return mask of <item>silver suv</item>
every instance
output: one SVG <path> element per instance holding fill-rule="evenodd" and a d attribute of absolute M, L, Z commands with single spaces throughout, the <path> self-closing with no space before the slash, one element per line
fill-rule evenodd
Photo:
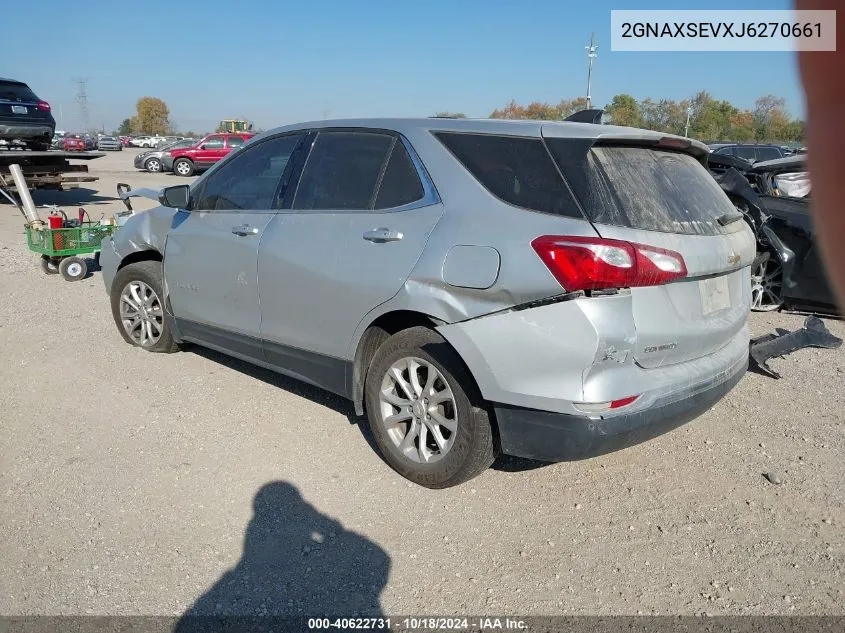
<path fill-rule="evenodd" d="M 646 131 L 585 123 L 435 119 L 319 121 L 276 129 L 245 145 L 192 184 L 165 188 L 160 207 L 133 217 L 102 248 L 101 263 L 116 325 L 127 343 L 157 352 L 175 352 L 181 342 L 193 342 L 295 377 L 351 399 L 357 414 L 364 415 L 385 461 L 406 478 L 426 487 L 441 488 L 464 482 L 489 467 L 498 452 L 546 461 L 586 458 L 640 442 L 685 423 L 708 409 L 739 381 L 747 367 L 750 266 L 756 250 L 753 234 L 703 165 L 708 149 L 698 142 Z"/>

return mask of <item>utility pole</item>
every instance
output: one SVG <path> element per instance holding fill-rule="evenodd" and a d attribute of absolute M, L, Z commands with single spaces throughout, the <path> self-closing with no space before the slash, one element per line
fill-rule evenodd
<path fill-rule="evenodd" d="M 77 86 L 76 100 L 78 105 L 83 129 L 84 132 L 89 132 L 89 117 L 87 91 L 88 78 L 75 78 L 74 81 Z"/>
<path fill-rule="evenodd" d="M 690 120 L 693 110 L 692 105 L 688 105 L 686 112 L 687 114 L 684 134 L 685 138 L 689 136 L 689 132 Z"/>
<path fill-rule="evenodd" d="M 590 45 L 584 48 L 588 51 L 588 71 L 587 84 L 586 105 L 586 109 L 590 109 L 592 104 L 591 99 L 591 87 L 592 69 L 594 61 L 597 56 L 596 52 L 598 47 L 595 43 L 595 34 L 592 32 Z"/>

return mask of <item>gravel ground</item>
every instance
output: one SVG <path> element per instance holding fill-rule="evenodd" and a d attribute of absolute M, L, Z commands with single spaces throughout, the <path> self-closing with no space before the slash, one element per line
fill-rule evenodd
<path fill-rule="evenodd" d="M 350 614 L 359 610 L 422 614 L 845 614 L 845 496 L 843 456 L 845 350 L 804 350 L 772 363 L 784 376 L 778 381 L 751 373 L 717 406 L 692 423 L 641 446 L 583 462 L 542 465 L 508 458 L 467 485 L 433 492 L 407 483 L 383 464 L 365 440 L 349 404 L 318 390 L 203 350 L 156 356 L 128 347 L 115 330 L 99 273 L 74 284 L 41 273 L 37 257 L 26 250 L 20 215 L 8 205 L 0 206 L 0 350 L 0 444 L 0 614 L 182 614 L 188 609 L 210 613 Z M 131 167 L 132 152 L 123 151 L 92 162 L 97 190 L 36 194 L 36 202 L 85 203 L 94 216 L 117 205 L 111 198 L 117 181 L 152 187 L 186 181 L 171 175 L 138 174 Z M 754 335 L 801 325 L 803 316 L 776 314 L 751 316 Z M 826 320 L 831 332 L 845 337 L 844 322 Z M 783 483 L 774 486 L 764 475 L 776 471 Z"/>

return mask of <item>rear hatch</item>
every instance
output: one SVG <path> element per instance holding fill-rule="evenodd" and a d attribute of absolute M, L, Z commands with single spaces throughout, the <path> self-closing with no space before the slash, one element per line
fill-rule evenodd
<path fill-rule="evenodd" d="M 556 136 L 555 126 L 545 126 L 543 131 L 548 147 L 588 218 L 602 238 L 628 241 L 677 252 L 684 258 L 687 276 L 666 284 L 631 288 L 633 314 L 636 331 L 635 361 L 644 368 L 653 368 L 692 360 L 713 353 L 728 343 L 746 325 L 750 302 L 750 265 L 755 254 L 756 244 L 753 234 L 725 194 L 703 166 L 681 139 L 638 138 L 580 139 Z"/>
<path fill-rule="evenodd" d="M 49 107 L 39 106 L 42 102 L 25 83 L 5 80 L 0 80 L 0 118 L 7 120 L 19 120 L 23 122 L 48 122 L 50 114 Z"/>

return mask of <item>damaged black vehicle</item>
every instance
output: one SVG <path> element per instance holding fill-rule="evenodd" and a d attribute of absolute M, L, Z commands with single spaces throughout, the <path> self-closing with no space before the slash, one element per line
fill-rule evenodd
<path fill-rule="evenodd" d="M 758 253 L 752 268 L 752 311 L 774 311 L 782 308 L 799 311 L 833 315 L 838 314 L 832 290 L 825 273 L 810 213 L 810 184 L 807 174 L 806 153 L 779 159 L 754 163 L 733 156 L 710 153 L 708 160 L 710 170 L 716 180 L 742 213 L 757 237 Z"/>

